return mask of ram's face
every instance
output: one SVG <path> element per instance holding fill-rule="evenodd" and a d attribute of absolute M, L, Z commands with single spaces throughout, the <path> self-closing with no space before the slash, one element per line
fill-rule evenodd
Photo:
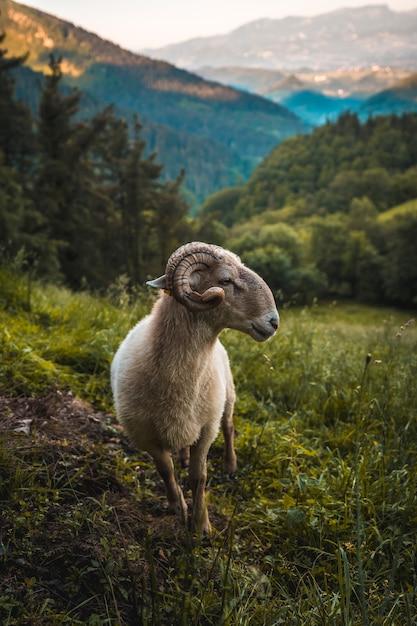
<path fill-rule="evenodd" d="M 271 290 L 262 278 L 242 264 L 234 254 L 226 253 L 222 260 L 214 263 L 209 267 L 194 272 L 190 277 L 190 287 L 196 292 L 202 294 L 217 291 L 223 294 L 223 297 L 219 297 L 217 306 L 206 312 L 212 316 L 213 320 L 218 320 L 218 325 L 224 328 L 231 328 L 248 334 L 257 341 L 264 341 L 274 335 L 279 325 L 279 316 Z"/>

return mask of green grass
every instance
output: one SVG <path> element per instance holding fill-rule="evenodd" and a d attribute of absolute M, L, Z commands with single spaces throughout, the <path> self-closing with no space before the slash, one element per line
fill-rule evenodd
<path fill-rule="evenodd" d="M 208 467 L 208 500 L 215 533 L 209 542 L 194 537 L 174 518 L 168 516 L 162 486 L 149 459 L 131 449 L 112 421 L 108 369 L 114 350 L 129 328 L 150 309 L 151 299 L 145 292 L 129 297 L 121 280 L 105 298 L 73 293 L 57 288 L 26 283 L 26 278 L 2 271 L 0 278 L 0 383 L 6 396 L 26 396 L 27 413 L 15 413 L 32 419 L 30 431 L 6 428 L 13 412 L 5 409 L 0 439 L 1 542 L 0 547 L 0 621 L 5 624 L 220 625 L 357 625 L 410 626 L 417 623 L 417 555 L 417 396 L 414 389 L 417 372 L 417 332 L 410 313 L 349 303 L 318 303 L 302 309 L 282 309 L 280 330 L 275 339 L 263 345 L 232 331 L 222 334 L 229 352 L 238 394 L 235 414 L 239 470 L 236 481 L 221 477 L 222 437 L 213 444 Z M 68 390 L 93 404 L 97 416 L 72 403 Z M 178 478 L 187 491 L 186 474 L 178 469 Z"/>
<path fill-rule="evenodd" d="M 109 408 L 111 404 L 108 381 L 109 365 L 122 336 L 150 307 L 150 296 L 146 294 L 135 295 L 135 304 L 129 304 L 130 297 L 126 294 L 124 281 L 112 286 L 108 297 L 94 297 L 87 293 L 73 294 L 68 290 L 48 285 L 38 285 L 34 288 L 23 279 L 4 272 L 0 280 L 0 354 L 2 358 L 0 372 L 6 393 L 38 393 L 53 385 L 70 389 L 93 402 L 97 406 Z M 118 306 L 124 307 L 122 315 Z"/>

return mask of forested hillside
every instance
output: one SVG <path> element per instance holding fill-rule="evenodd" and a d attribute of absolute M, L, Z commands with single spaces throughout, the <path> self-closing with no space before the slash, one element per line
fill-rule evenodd
<path fill-rule="evenodd" d="M 329 123 L 317 129 L 310 135 L 291 138 L 273 150 L 243 187 L 224 190 L 208 199 L 202 209 L 202 215 L 216 217 L 225 230 L 223 235 L 228 244 L 265 277 L 275 290 L 281 290 L 286 298 L 297 296 L 306 298 L 321 294 L 344 295 L 379 301 L 415 303 L 417 294 L 417 145 L 417 114 L 374 118 L 362 124 L 356 115 L 345 113 L 334 123 Z"/>
<path fill-rule="evenodd" d="M 149 274 L 158 270 L 171 250 L 184 240 L 192 237 L 192 228 L 187 218 L 188 208 L 180 193 L 183 174 L 173 181 L 161 181 L 163 167 L 153 155 L 145 156 L 145 142 L 141 136 L 141 125 L 136 118 L 133 140 L 130 136 L 127 122 L 116 117 L 110 106 L 88 122 L 74 121 L 82 94 L 76 90 L 63 94 L 60 90 L 62 75 L 59 61 L 52 60 L 42 89 L 38 115 L 34 119 L 28 106 L 15 98 L 12 72 L 24 62 L 24 57 L 6 58 L 4 48 L 0 53 L 0 242 L 4 258 L 14 258 L 18 253 L 20 261 L 31 274 L 56 282 L 64 282 L 73 288 L 85 286 L 96 288 L 105 286 L 124 273 L 134 282 L 143 282 Z M 1 36 L 0 48 L 4 40 Z"/>
<path fill-rule="evenodd" d="M 184 184 L 200 203 L 209 193 L 247 178 L 256 165 L 282 139 L 308 129 L 307 125 L 284 107 L 253 94 L 248 94 L 206 80 L 166 63 L 135 54 L 78 27 L 53 16 L 9 0 L 2 0 L 2 11 L 0 31 L 7 34 L 7 48 L 10 56 L 20 56 L 29 52 L 25 74 L 17 71 L 16 76 L 20 96 L 37 111 L 40 96 L 39 75 L 29 77 L 30 71 L 47 73 L 50 53 L 61 60 L 62 86 L 80 88 L 84 94 L 78 105 L 78 119 L 90 119 L 109 105 L 114 105 L 117 116 L 129 120 L 131 129 L 134 115 L 139 115 L 148 154 L 156 150 L 165 167 L 161 178 L 176 178 L 180 167 L 186 169 Z"/>
<path fill-rule="evenodd" d="M 0 54 L 0 183 L 0 240 L 5 258 L 18 258 L 30 274 L 76 287 L 103 288 L 120 279 L 136 284 L 160 273 L 171 251 L 186 240 L 201 239 L 221 244 L 235 250 L 247 263 L 262 274 L 282 300 L 310 301 L 316 296 L 346 296 L 379 302 L 410 304 L 417 302 L 417 114 L 380 117 L 361 123 L 356 115 L 348 113 L 309 134 L 290 138 L 271 151 L 244 186 L 223 189 L 206 200 L 198 218 L 192 218 L 180 190 L 184 174 L 168 181 L 162 179 L 163 166 L 154 154 L 148 155 L 140 121 L 136 118 L 133 141 L 126 121 L 117 117 L 110 106 L 87 121 L 75 121 L 82 93 L 76 90 L 61 92 L 62 73 L 60 63 L 53 59 L 42 88 L 38 113 L 34 118 L 29 107 L 16 98 L 13 71 L 22 66 L 25 57 L 6 57 L 4 50 Z"/>

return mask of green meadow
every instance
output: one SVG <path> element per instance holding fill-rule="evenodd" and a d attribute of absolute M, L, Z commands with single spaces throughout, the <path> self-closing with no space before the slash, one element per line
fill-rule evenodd
<path fill-rule="evenodd" d="M 152 307 L 153 293 L 128 291 L 122 278 L 101 297 L 35 282 L 28 276 L 3 268 L 0 274 L 0 384 L 1 388 L 0 449 L 0 622 L 5 625 L 136 625 L 367 626 L 410 626 L 417 623 L 417 392 L 417 334 L 412 311 L 372 307 L 347 301 L 315 301 L 305 307 L 280 307 L 281 327 L 274 339 L 262 345 L 232 330 L 221 335 L 228 350 L 237 388 L 235 415 L 238 474 L 233 480 L 222 475 L 222 435 L 209 452 L 208 501 L 214 532 L 210 540 L 196 538 L 176 518 L 168 515 L 162 485 L 148 457 L 132 449 L 114 419 L 108 371 L 113 353 L 129 328 Z M 186 473 L 178 467 L 178 477 L 190 502 Z"/>

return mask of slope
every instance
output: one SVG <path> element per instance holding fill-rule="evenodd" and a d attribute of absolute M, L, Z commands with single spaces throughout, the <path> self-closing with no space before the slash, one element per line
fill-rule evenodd
<path fill-rule="evenodd" d="M 166 164 L 168 172 L 184 166 L 187 172 L 186 185 L 201 199 L 208 193 L 246 177 L 257 163 L 282 139 L 307 129 L 305 124 L 283 107 L 258 96 L 244 93 L 203 79 L 166 63 L 131 53 L 110 42 L 60 19 L 9 0 L 4 0 L 3 27 L 7 36 L 7 46 L 9 55 L 18 55 L 31 51 L 27 64 L 32 70 L 46 72 L 51 52 L 62 59 L 62 67 L 67 85 L 79 87 L 89 99 L 104 105 L 113 104 L 125 113 L 138 114 L 145 125 L 153 126 L 147 137 L 149 150 L 158 152 L 159 160 Z"/>

